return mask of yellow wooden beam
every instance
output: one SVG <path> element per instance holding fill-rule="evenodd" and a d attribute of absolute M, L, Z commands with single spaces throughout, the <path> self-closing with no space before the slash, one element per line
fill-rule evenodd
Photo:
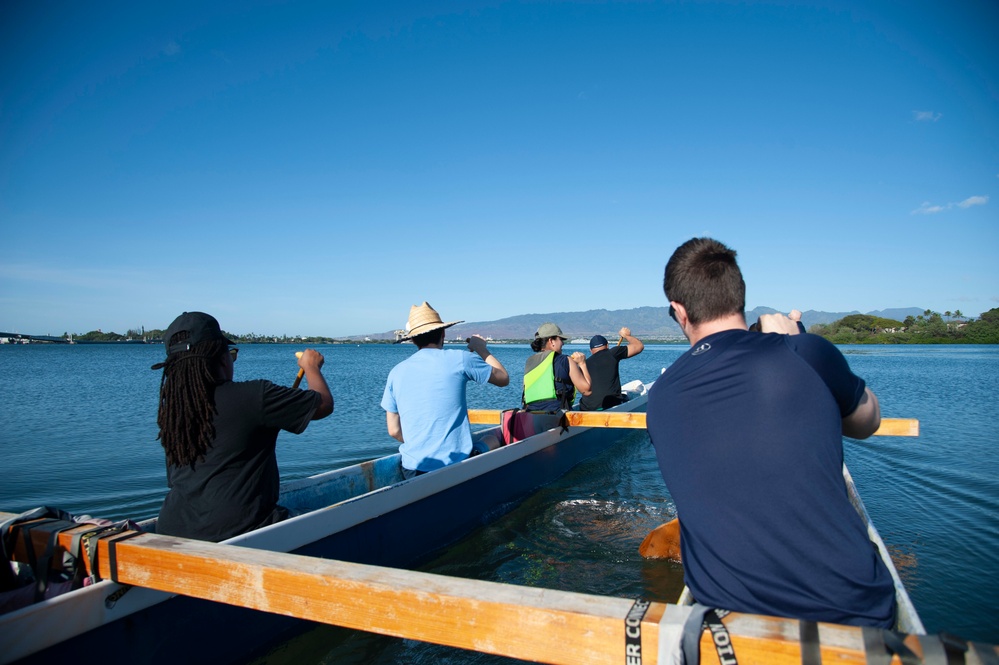
<path fill-rule="evenodd" d="M 558 664 L 639 662 L 628 658 L 626 642 L 627 619 L 633 600 L 502 584 L 286 554 L 143 533 L 116 544 L 117 578 L 119 582 L 339 626 L 537 662 Z M 724 618 L 738 660 L 745 665 L 798 665 L 801 661 L 798 620 L 733 613 Z M 860 665 L 867 662 L 863 634 L 860 628 L 821 623 L 818 628 L 822 662 Z M 659 640 L 680 627 L 677 608 L 651 601 L 639 625 L 642 664 L 659 664 Z M 705 631 L 700 642 L 702 662 L 711 665 L 719 662 L 710 631 Z M 110 577 L 107 540 L 101 540 L 98 552 L 98 568 L 102 578 Z M 921 641 L 910 635 L 905 642 L 920 655 Z M 973 645 L 995 657 L 999 657 L 996 645 Z"/>
<path fill-rule="evenodd" d="M 646 429 L 646 414 L 642 412 L 578 411 L 565 412 L 566 421 L 569 426 Z M 877 436 L 919 436 L 919 421 L 915 419 L 883 418 L 880 427 L 873 435 Z M 501 410 L 480 410 L 470 409 L 468 413 L 471 424 L 500 424 Z"/>

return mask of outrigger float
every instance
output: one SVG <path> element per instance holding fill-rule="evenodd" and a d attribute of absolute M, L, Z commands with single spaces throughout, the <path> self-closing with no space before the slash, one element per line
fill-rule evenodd
<path fill-rule="evenodd" d="M 280 502 L 300 515 L 218 544 L 157 535 L 151 522 L 138 531 L 121 524 L 96 534 L 93 525 L 47 520 L 23 522 L 3 529 L 16 559 L 26 562 L 30 551 L 46 553 L 45 560 L 60 561 L 68 553 L 95 583 L 0 616 L 0 662 L 54 662 L 90 654 L 108 662 L 242 662 L 302 630 L 301 619 L 540 662 L 557 663 L 667 663 L 672 656 L 688 607 L 460 579 L 402 570 L 511 509 L 526 496 L 622 437 L 627 427 L 643 427 L 647 385 L 630 385 L 632 400 L 598 415 L 567 414 L 562 425 L 412 480 L 401 480 L 398 454 L 286 484 Z M 968 662 L 999 663 L 996 647 L 962 643 L 956 646 L 922 634 L 894 639 L 895 633 L 823 624 L 806 626 L 799 621 L 731 613 L 724 620 L 735 652 L 742 663 L 803 663 L 806 652 L 839 662 L 889 662 L 886 654 L 903 648 L 926 659 L 963 647 Z M 844 468 L 850 491 L 895 579 L 907 632 L 922 633 L 922 625 Z M 700 639 L 705 662 L 712 663 L 717 654 L 709 631 Z M 498 412 L 470 412 L 473 423 L 500 419 Z M 497 427 L 475 433 L 475 439 L 500 435 Z M 449 520 L 425 520 L 424 515 L 446 513 Z M 0 523 L 16 517 L 0 512 Z M 580 423 L 595 416 L 602 422 Z"/>

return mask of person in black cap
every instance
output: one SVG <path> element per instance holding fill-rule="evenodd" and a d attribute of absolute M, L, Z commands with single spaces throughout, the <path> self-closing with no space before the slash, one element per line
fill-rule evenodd
<path fill-rule="evenodd" d="M 310 349 L 303 352 L 298 362 L 308 382 L 309 390 L 288 389 L 264 380 L 233 382 L 233 368 L 237 353 L 213 316 L 200 312 L 184 312 L 171 323 L 164 335 L 167 358 L 151 368 L 163 369 L 158 410 L 159 437 L 165 452 L 169 490 L 160 511 L 156 531 L 162 534 L 216 542 L 287 518 L 288 511 L 277 504 L 280 480 L 275 451 L 278 432 L 283 429 L 297 434 L 305 430 L 310 421 L 325 418 L 333 412 L 333 398 L 320 370 L 325 360 L 319 352 Z"/>
<path fill-rule="evenodd" d="M 642 352 L 644 348 L 643 343 L 631 335 L 631 330 L 623 326 L 619 332 L 620 338 L 628 342 L 627 346 L 608 347 L 607 339 L 599 334 L 592 337 L 590 343 L 591 356 L 587 361 L 590 379 L 591 393 L 580 398 L 579 409 L 588 411 L 606 409 L 622 403 L 627 399 L 622 395 L 619 371 L 619 361 L 632 357 Z"/>

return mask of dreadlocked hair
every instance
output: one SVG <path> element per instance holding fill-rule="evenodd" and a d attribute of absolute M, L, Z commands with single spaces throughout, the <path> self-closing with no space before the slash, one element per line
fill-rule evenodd
<path fill-rule="evenodd" d="M 208 340 L 194 345 L 188 350 L 170 355 L 165 362 L 161 381 L 158 417 L 159 433 L 158 437 L 165 451 L 167 464 L 177 466 L 195 466 L 195 462 L 204 461 L 206 452 L 212 444 L 215 435 L 214 416 L 217 412 L 215 401 L 215 389 L 220 381 L 217 375 L 217 367 L 220 356 L 228 351 L 228 346 L 224 340 Z M 174 336 L 167 344 L 175 344 L 187 338 L 185 331 Z"/>

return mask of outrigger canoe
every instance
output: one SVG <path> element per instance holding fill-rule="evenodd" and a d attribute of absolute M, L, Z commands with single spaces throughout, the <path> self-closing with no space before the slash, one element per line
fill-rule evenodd
<path fill-rule="evenodd" d="M 289 519 L 227 540 L 224 544 L 396 568 L 417 566 L 435 552 L 511 510 L 535 490 L 559 478 L 577 464 L 601 452 L 628 433 L 622 429 L 556 426 L 517 442 L 409 480 L 402 480 L 399 453 L 282 485 L 280 503 L 297 515 Z M 88 653 L 104 662 L 187 663 L 224 663 L 245 661 L 302 629 L 303 623 L 297 619 L 136 587 L 127 587 L 105 580 L 0 616 L 0 664 L 22 660 L 27 663 L 70 662 Z M 644 411 L 650 385 L 635 381 L 625 387 L 630 400 L 612 409 L 616 412 Z M 500 435 L 497 427 L 472 433 L 475 440 Z M 143 528 L 154 529 L 151 523 L 142 523 Z"/>

